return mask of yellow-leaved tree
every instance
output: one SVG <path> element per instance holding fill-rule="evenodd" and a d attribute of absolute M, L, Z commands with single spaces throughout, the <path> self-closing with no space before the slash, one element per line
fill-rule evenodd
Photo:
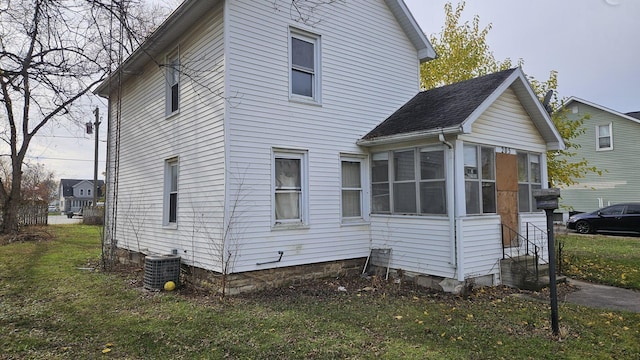
<path fill-rule="evenodd" d="M 446 17 L 445 24 L 440 33 L 431 35 L 430 40 L 439 58 L 421 65 L 421 87 L 425 90 L 467 80 L 499 71 L 508 69 L 514 66 L 513 62 L 508 58 L 502 61 L 496 60 L 485 38 L 493 26 L 490 24 L 481 29 L 479 15 L 474 16 L 471 23 L 467 22 L 461 23 L 461 18 L 466 2 L 457 3 L 455 11 L 452 4 L 448 2 L 444 7 Z M 585 158 L 578 158 L 576 150 L 580 147 L 573 140 L 585 132 L 583 125 L 587 117 L 576 120 L 569 120 L 563 107 L 564 99 L 559 98 L 556 91 L 558 84 L 557 71 L 550 71 L 549 78 L 545 81 L 539 81 L 529 76 L 528 79 L 541 102 L 549 90 L 554 91 L 549 103 L 552 110 L 551 118 L 563 139 L 566 145 L 566 149 L 561 151 L 549 151 L 547 155 L 548 175 L 551 186 L 556 187 L 565 187 L 576 183 L 588 173 L 596 173 L 601 175 L 602 171 L 590 165 Z M 525 62 L 519 58 L 516 66 L 522 66 Z"/>

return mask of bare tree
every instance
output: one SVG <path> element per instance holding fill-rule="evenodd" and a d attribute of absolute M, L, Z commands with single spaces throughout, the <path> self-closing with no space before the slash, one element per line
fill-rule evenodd
<path fill-rule="evenodd" d="M 324 11 L 327 6 L 339 3 L 344 4 L 347 0 L 291 0 L 287 1 L 281 0 L 270 0 L 273 1 L 273 6 L 276 11 L 287 12 L 292 20 L 311 26 L 314 26 L 321 22 L 324 16 Z"/>
<path fill-rule="evenodd" d="M 35 201 L 48 203 L 56 199 L 58 185 L 56 181 L 54 172 L 47 169 L 44 165 L 39 163 L 33 164 L 24 164 L 21 198 L 27 201 Z M 0 182 L 5 186 L 10 188 L 12 179 L 12 168 L 7 158 L 0 158 Z"/>
<path fill-rule="evenodd" d="M 0 118 L 0 139 L 11 160 L 11 180 L 0 179 L 0 204 L 3 213 L 0 233 L 18 232 L 17 210 L 22 200 L 23 166 L 32 139 L 48 122 L 68 119 L 73 110 L 73 104 L 88 93 L 94 86 L 103 81 L 117 63 L 116 57 L 120 59 L 138 45 L 143 32 L 149 33 L 150 29 L 140 19 L 149 15 L 139 9 L 141 2 L 132 0 L 86 0 L 80 1 L 58 0 L 14 0 L 0 2 Z"/>
<path fill-rule="evenodd" d="M 248 189 L 243 176 L 238 177 L 231 174 L 230 184 L 234 184 L 227 207 L 222 203 L 217 205 L 218 210 L 213 213 L 202 211 L 192 204 L 194 223 L 192 237 L 192 266 L 198 266 L 195 262 L 195 242 L 199 237 L 206 242 L 215 265 L 217 265 L 219 270 L 220 287 L 219 291 L 220 297 L 223 301 L 228 291 L 228 283 L 229 277 L 233 272 L 240 251 L 241 241 L 244 231 L 241 221 L 246 207 L 250 205 L 246 201 Z"/>

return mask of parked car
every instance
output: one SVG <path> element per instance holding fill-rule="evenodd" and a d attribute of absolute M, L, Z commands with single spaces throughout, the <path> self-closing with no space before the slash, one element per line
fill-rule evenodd
<path fill-rule="evenodd" d="M 58 210 L 57 206 L 53 205 L 48 205 L 48 212 L 57 212 Z"/>
<path fill-rule="evenodd" d="M 624 203 L 612 205 L 589 213 L 582 213 L 571 216 L 568 220 L 566 226 L 567 228 L 583 234 L 592 233 L 600 231 L 625 232 L 633 232 L 640 233 L 640 203 Z"/>

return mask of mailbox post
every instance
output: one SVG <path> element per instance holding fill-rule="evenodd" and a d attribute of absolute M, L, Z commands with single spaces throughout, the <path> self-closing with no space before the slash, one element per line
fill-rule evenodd
<path fill-rule="evenodd" d="M 557 293 L 556 275 L 555 252 L 553 222 L 553 213 L 558 207 L 558 199 L 560 196 L 560 190 L 556 188 L 549 189 L 539 189 L 532 192 L 536 200 L 537 208 L 545 210 L 547 221 L 548 249 L 549 263 L 549 269 L 551 312 L 551 322 L 553 334 L 558 335 L 559 331 L 558 316 Z"/>

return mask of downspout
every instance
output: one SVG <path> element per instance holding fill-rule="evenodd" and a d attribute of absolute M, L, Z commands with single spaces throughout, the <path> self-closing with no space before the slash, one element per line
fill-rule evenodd
<path fill-rule="evenodd" d="M 440 142 L 447 147 L 446 155 L 451 165 L 446 167 L 446 178 L 450 185 L 446 188 L 450 189 L 447 193 L 447 214 L 449 222 L 449 237 L 451 240 L 450 255 L 451 253 L 450 263 L 453 267 L 453 268 L 457 270 L 457 250 L 456 223 L 455 219 L 456 213 L 455 209 L 456 203 L 456 199 L 455 194 L 456 190 L 455 185 L 455 151 L 453 151 L 453 145 L 445 139 L 444 133 L 441 133 L 437 136 Z"/>

